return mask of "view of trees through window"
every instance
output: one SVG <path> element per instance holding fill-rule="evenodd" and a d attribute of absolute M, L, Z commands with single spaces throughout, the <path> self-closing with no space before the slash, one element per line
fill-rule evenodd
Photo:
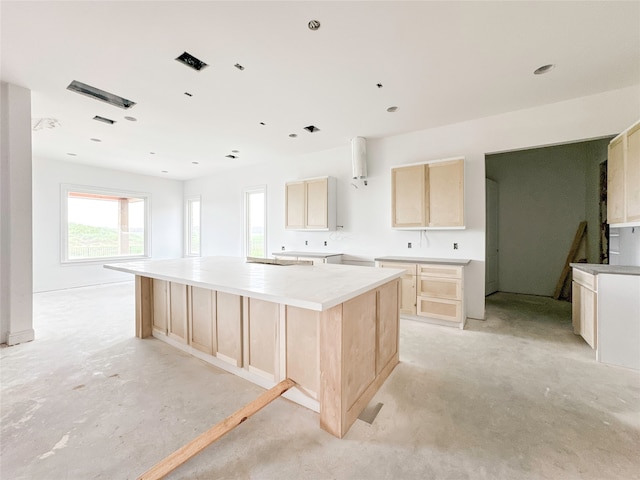
<path fill-rule="evenodd" d="M 145 246 L 145 229 L 146 199 L 126 196 L 69 191 L 67 195 L 67 260 L 97 259 L 101 258 L 146 255 Z"/>

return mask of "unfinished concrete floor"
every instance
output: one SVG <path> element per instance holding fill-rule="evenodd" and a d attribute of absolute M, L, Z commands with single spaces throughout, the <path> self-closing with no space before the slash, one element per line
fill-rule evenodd
<path fill-rule="evenodd" d="M 385 404 L 372 425 L 358 420 L 342 441 L 319 429 L 317 414 L 281 398 L 167 477 L 174 479 L 511 479 L 640 479 L 640 377 L 637 372 L 596 363 L 591 349 L 570 329 L 570 305 L 545 298 L 498 293 L 488 298 L 487 321 L 469 321 L 466 331 L 403 320 L 401 326 L 401 362 L 372 402 Z M 167 455 L 260 394 L 260 388 L 183 353 L 156 339 L 135 339 L 133 283 L 126 283 L 34 295 L 36 342 L 1 349 L 1 450 L 0 479 L 133 479 Z"/>

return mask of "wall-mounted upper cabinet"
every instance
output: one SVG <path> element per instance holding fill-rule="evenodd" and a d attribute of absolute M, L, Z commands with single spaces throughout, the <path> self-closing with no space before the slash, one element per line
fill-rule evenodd
<path fill-rule="evenodd" d="M 434 228 L 464 228 L 464 159 L 453 159 L 455 160 L 438 161 L 393 168 L 391 172 L 392 190 L 392 227 L 397 228 L 419 229 Z"/>
<path fill-rule="evenodd" d="M 285 183 L 285 228 L 289 230 L 336 230 L 336 180 L 333 176 L 316 178 Z"/>
<path fill-rule="evenodd" d="M 640 225 L 640 122 L 638 122 L 612 140 L 609 145 L 607 172 L 607 220 L 609 224 L 619 226 L 635 226 Z"/>

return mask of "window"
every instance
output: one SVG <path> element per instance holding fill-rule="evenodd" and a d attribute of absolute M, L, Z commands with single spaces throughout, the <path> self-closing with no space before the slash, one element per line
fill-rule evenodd
<path fill-rule="evenodd" d="M 199 256 L 201 253 L 201 238 L 200 233 L 201 209 L 201 201 L 200 196 L 195 196 L 191 197 L 187 197 L 185 205 L 185 256 Z"/>
<path fill-rule="evenodd" d="M 149 194 L 123 192 L 71 185 L 62 185 L 62 262 L 79 262 L 138 257 L 146 257 L 150 256 L 148 228 Z"/>
<path fill-rule="evenodd" d="M 245 255 L 255 257 L 266 257 L 266 186 L 261 186 L 244 189 L 244 196 L 245 242 Z"/>

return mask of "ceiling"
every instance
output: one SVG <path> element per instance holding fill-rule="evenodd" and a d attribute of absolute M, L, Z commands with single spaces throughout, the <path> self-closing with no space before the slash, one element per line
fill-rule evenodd
<path fill-rule="evenodd" d="M 584 96 L 640 83 L 640 2 L 450 2 L 290 1 L 170 2 L 142 1 L 1 2 L 1 80 L 31 89 L 34 124 L 41 118 L 57 119 L 57 126 L 33 131 L 33 156 L 178 179 L 186 179 L 347 145 L 353 136 L 378 138 Z M 73 79 L 137 102 L 126 111 L 65 89 Z M 198 72 L 174 60 L 186 50 L 209 65 Z M 548 63 L 557 66 L 546 75 L 534 75 L 533 70 Z M 95 114 L 117 121 L 112 126 L 92 120 Z M 322 26 L 314 32 L 307 27 L 310 20 L 319 20 Z M 303 129 L 311 124 L 320 129 L 312 134 Z M 236 159 L 226 158 L 236 149 Z"/>

